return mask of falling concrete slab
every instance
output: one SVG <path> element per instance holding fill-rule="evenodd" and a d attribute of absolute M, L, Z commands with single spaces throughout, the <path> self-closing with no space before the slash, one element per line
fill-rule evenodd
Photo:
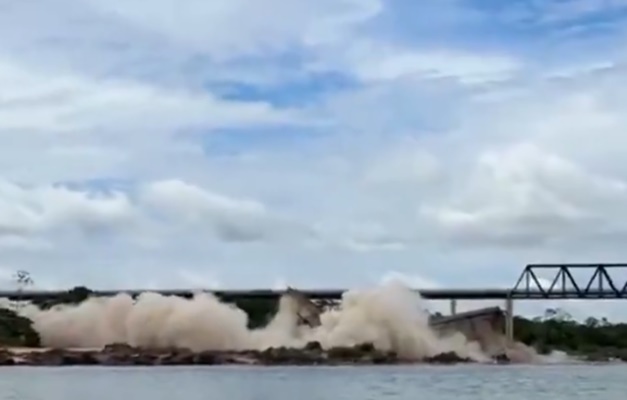
<path fill-rule="evenodd" d="M 311 301 L 306 295 L 299 291 L 290 287 L 288 287 L 285 295 L 291 298 L 297 306 L 296 313 L 299 319 L 299 323 L 308 325 L 311 327 L 316 327 L 320 325 L 320 316 L 324 310 L 323 307 L 320 306 Z"/>

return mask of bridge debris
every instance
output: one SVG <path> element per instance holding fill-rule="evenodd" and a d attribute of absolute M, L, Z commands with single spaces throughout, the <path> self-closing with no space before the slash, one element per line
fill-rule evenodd
<path fill-rule="evenodd" d="M 320 326 L 320 316 L 324 310 L 312 301 L 303 293 L 288 286 L 285 295 L 292 299 L 295 303 L 297 307 L 296 312 L 300 324 L 305 324 L 311 327 L 315 327 Z"/>
<path fill-rule="evenodd" d="M 429 322 L 431 327 L 442 337 L 454 334 L 458 332 L 462 334 L 470 341 L 477 342 L 480 346 L 482 350 L 488 354 L 501 354 L 504 350 L 503 334 L 505 327 L 506 314 L 500 307 L 489 307 L 446 316 L 432 317 Z"/>
<path fill-rule="evenodd" d="M 500 339 L 505 326 L 505 313 L 498 307 L 489 307 L 447 316 L 434 316 L 430 318 L 429 324 L 439 336 L 443 337 L 459 333 L 463 334 L 468 340 L 478 342 L 484 352 L 491 353 L 498 353 L 503 351 L 503 345 Z M 325 305 L 316 304 L 304 293 L 288 286 L 286 293 L 296 304 L 296 313 L 300 324 L 316 327 L 320 325 L 320 316 L 324 311 Z"/>

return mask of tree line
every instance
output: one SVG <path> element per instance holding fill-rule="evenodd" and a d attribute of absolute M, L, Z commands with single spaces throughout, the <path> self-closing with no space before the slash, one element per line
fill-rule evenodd
<path fill-rule="evenodd" d="M 572 354 L 582 354 L 586 355 L 595 354 L 619 354 L 627 357 L 627 322 L 612 323 L 605 318 L 589 317 L 583 321 L 577 321 L 568 313 L 560 309 L 547 309 L 544 315 L 530 319 L 515 316 L 514 323 L 514 333 L 517 340 L 534 347 L 541 353 L 545 354 L 553 350 L 560 350 Z"/>

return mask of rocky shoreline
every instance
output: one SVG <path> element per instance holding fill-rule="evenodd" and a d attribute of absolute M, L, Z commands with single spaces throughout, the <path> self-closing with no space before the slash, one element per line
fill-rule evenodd
<path fill-rule="evenodd" d="M 16 351 L 9 349 L 0 349 L 0 366 L 86 366 L 90 365 L 111 366 L 162 366 L 185 365 L 322 365 L 383 365 L 415 363 L 415 361 L 401 359 L 394 352 L 383 352 L 376 349 L 370 343 L 351 347 L 338 347 L 325 350 L 315 341 L 302 348 L 272 348 L 261 351 L 211 351 L 193 352 L 187 349 L 155 349 L 137 348 L 123 344 L 113 344 L 98 350 L 38 349 Z M 420 361 L 426 363 L 452 364 L 473 362 L 454 353 L 443 353 Z M 498 362 L 508 362 L 505 356 L 494 360 Z"/>

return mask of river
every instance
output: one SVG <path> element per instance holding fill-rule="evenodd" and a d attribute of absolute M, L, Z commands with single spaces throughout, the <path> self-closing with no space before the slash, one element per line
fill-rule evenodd
<path fill-rule="evenodd" d="M 48 368 L 9 367 L 0 369 L 0 400 L 108 400 L 112 399 L 153 400 L 342 400 L 392 399 L 465 400 L 493 399 L 524 400 L 532 399 L 571 400 L 581 399 L 624 400 L 627 392 L 627 365 L 573 366 L 492 366 L 464 365 L 458 366 L 331 367 L 156 367 L 138 368 L 74 367 Z"/>

